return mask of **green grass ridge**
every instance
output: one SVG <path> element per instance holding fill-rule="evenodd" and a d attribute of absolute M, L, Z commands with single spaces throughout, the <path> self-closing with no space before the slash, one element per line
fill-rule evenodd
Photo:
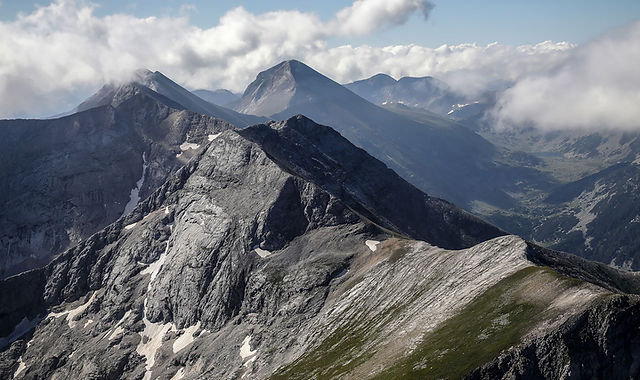
<path fill-rule="evenodd" d="M 472 370 L 492 360 L 504 350 L 520 342 L 522 337 L 544 317 L 544 312 L 548 305 L 546 301 L 535 301 L 526 297 L 522 291 L 517 291 L 519 285 L 525 284 L 527 280 L 540 276 L 546 282 L 554 281 L 558 292 L 580 285 L 581 281 L 561 275 L 549 268 L 536 266 L 523 269 L 503 279 L 480 295 L 453 317 L 444 322 L 433 331 L 425 335 L 418 347 L 408 355 L 400 358 L 390 367 L 376 375 L 373 379 L 457 379 L 463 377 Z M 380 328 L 395 319 L 415 298 L 401 306 L 395 307 L 371 319 L 352 321 L 338 328 L 319 345 L 275 373 L 270 379 L 335 379 L 343 377 L 372 357 L 376 350 L 362 350 L 377 334 Z"/>

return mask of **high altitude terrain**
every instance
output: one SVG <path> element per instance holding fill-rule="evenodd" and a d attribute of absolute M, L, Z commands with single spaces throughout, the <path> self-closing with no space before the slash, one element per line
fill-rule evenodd
<path fill-rule="evenodd" d="M 424 194 L 333 130 L 299 115 L 284 122 L 275 122 L 220 133 L 134 210 L 41 268 L 0 281 L 0 334 L 8 336 L 0 358 L 0 373 L 6 378 L 220 378 L 461 378 L 531 377 L 624 378 L 639 376 L 634 347 L 638 347 L 639 283 L 636 276 L 574 257 L 541 249 L 480 220 L 446 202 Z"/>
<path fill-rule="evenodd" d="M 554 248 L 579 254 L 584 257 L 633 270 L 640 268 L 639 246 L 640 208 L 637 195 L 640 183 L 637 173 L 640 168 L 640 135 L 633 131 L 601 130 L 560 130 L 547 132 L 531 127 L 520 127 L 504 130 L 496 130 L 486 112 L 495 106 L 495 96 L 482 96 L 476 100 L 467 99 L 467 104 L 453 104 L 449 117 L 481 135 L 498 149 L 502 147 L 511 150 L 513 155 L 521 155 L 520 165 L 550 175 L 552 186 L 546 187 L 533 186 L 509 193 L 517 201 L 507 207 L 476 203 L 467 209 L 512 232 Z M 436 119 L 428 104 L 410 103 L 403 100 L 422 94 L 421 90 L 412 91 L 406 86 L 400 86 L 404 78 L 380 84 L 379 75 L 348 85 L 355 91 L 376 101 L 384 100 L 383 108 L 404 116 L 432 123 Z M 428 83 L 429 78 L 421 78 Z"/>
<path fill-rule="evenodd" d="M 242 126 L 264 120 L 258 117 L 239 114 L 204 101 L 159 73 L 140 69 L 130 83 L 106 85 L 92 97 L 77 107 L 78 112 L 62 118 L 46 120 L 0 120 L 0 162 L 0 278 L 47 263 L 55 255 L 78 243 L 133 209 L 138 200 L 146 197 L 180 167 L 212 137 L 236 124 Z"/>
<path fill-rule="evenodd" d="M 331 126 L 356 145 L 366 150 L 413 184 L 430 194 L 444 198 L 466 208 L 478 203 L 504 208 L 514 206 L 518 201 L 511 195 L 529 188 L 549 188 L 550 182 L 546 175 L 522 165 L 520 161 L 529 159 L 524 155 L 515 155 L 506 149 L 499 149 L 476 133 L 451 121 L 435 115 L 429 120 L 419 120 L 392 112 L 375 105 L 300 62 L 292 60 L 283 62 L 257 75 L 257 79 L 248 86 L 239 102 L 233 105 L 236 111 L 282 120 L 297 114 L 302 114 L 322 124 Z"/>

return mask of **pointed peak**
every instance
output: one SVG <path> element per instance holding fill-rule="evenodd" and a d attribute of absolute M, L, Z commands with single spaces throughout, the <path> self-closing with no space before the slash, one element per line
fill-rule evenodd
<path fill-rule="evenodd" d="M 322 76 L 322 74 L 305 64 L 297 60 L 286 60 L 258 74 L 257 79 L 268 77 L 281 77 L 285 76 L 297 80 L 312 76 Z"/>

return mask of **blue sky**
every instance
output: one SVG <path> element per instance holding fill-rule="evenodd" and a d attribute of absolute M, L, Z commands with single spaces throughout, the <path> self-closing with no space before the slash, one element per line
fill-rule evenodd
<path fill-rule="evenodd" d="M 538 0 L 534 1 L 508 0 L 465 1 L 461 0 L 434 0 L 435 7 L 427 21 L 421 14 L 413 14 L 406 24 L 377 31 L 368 36 L 344 38 L 335 37 L 330 40 L 331 45 L 347 44 L 381 46 L 414 43 L 434 48 L 443 44 L 458 44 L 468 42 L 487 44 L 495 41 L 512 45 L 531 44 L 547 40 L 582 43 L 613 27 L 624 25 L 640 17 L 640 0 Z M 140 17 L 188 14 L 192 24 L 205 28 L 215 26 L 221 16 L 234 7 L 242 6 L 252 13 L 262 13 L 274 10 L 289 10 L 296 9 L 306 12 L 314 12 L 323 20 L 329 19 L 339 10 L 350 5 L 352 1 L 343 0 L 323 1 L 297 1 L 285 0 L 265 1 L 261 0 L 228 2 L 214 1 L 157 1 L 143 0 L 133 1 L 121 0 L 101 1 L 93 0 L 99 7 L 95 13 L 100 16 L 116 13 L 125 13 Z M 18 12 L 32 12 L 36 4 L 46 5 L 45 0 L 34 3 L 20 0 L 3 0 L 0 7 L 0 20 L 7 21 L 14 19 Z M 188 5 L 195 5 L 195 10 L 189 9 Z"/>

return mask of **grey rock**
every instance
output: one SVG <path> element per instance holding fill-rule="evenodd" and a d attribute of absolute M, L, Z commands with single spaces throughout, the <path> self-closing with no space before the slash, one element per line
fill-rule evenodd
<path fill-rule="evenodd" d="M 528 244 L 442 201 L 420 192 L 332 130 L 300 116 L 287 121 L 222 132 L 129 213 L 57 257 L 49 265 L 0 281 L 0 336 L 7 337 L 24 318 L 40 321 L 34 329 L 6 343 L 0 354 L 0 376 L 22 378 L 169 378 L 182 375 L 186 378 L 276 378 L 292 373 L 304 378 L 329 376 L 361 378 L 378 374 L 411 354 L 421 340 L 511 275 L 534 269 L 521 288 L 542 287 L 554 312 L 534 326 L 542 331 L 531 339 L 550 334 L 569 319 L 597 306 L 600 299 L 619 297 L 610 293 L 639 290 L 638 280 L 612 268 L 592 279 L 583 274 L 595 271 L 582 259 L 548 251 L 533 252 Z M 349 329 L 366 335 L 355 344 L 341 334 Z M 582 273 L 587 282 L 562 277 L 559 273 Z M 534 259 L 549 261 L 553 271 L 536 267 Z M 402 198 L 407 201 L 394 206 L 392 200 Z M 338 351 L 340 360 L 327 360 Z M 622 304 L 611 308 L 623 312 Z"/>
<path fill-rule="evenodd" d="M 120 87 L 117 104 L 95 108 L 59 119 L 47 120 L 1 120 L 0 126 L 3 136 L 0 147 L 0 278 L 45 264 L 55 255 L 76 244 L 121 217 L 127 204 L 135 205 L 135 194 L 142 200 L 161 184 L 199 149 L 187 149 L 184 153 L 180 146 L 185 141 L 203 146 L 208 142 L 208 136 L 234 127 L 224 121 L 188 111 L 147 88 L 133 84 Z"/>

